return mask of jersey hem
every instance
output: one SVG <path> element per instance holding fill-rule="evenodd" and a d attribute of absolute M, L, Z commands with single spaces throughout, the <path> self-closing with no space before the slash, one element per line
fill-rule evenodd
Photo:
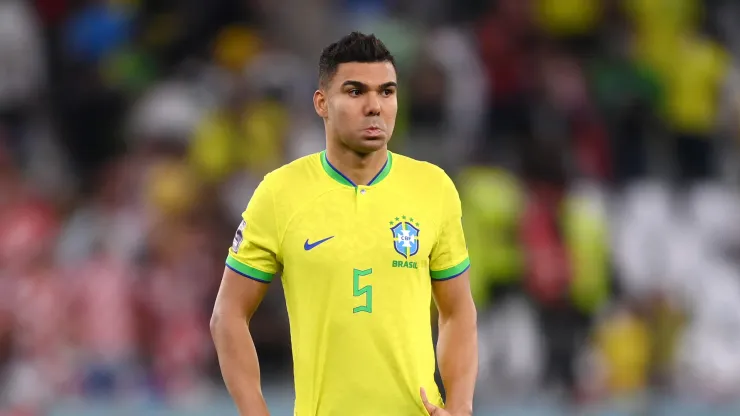
<path fill-rule="evenodd" d="M 273 274 L 267 273 L 247 265 L 239 261 L 230 255 L 226 258 L 226 265 L 231 269 L 241 275 L 248 278 L 265 283 L 270 283 L 275 275 Z"/>
<path fill-rule="evenodd" d="M 467 271 L 470 266 L 470 261 L 468 256 L 462 262 L 455 266 L 441 270 L 435 271 L 430 271 L 430 275 L 433 280 L 437 281 L 442 280 L 446 280 L 451 279 L 458 276 Z"/>

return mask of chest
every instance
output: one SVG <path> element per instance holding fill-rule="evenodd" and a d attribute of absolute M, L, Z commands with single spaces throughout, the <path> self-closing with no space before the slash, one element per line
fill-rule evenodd
<path fill-rule="evenodd" d="M 306 205 L 291 218 L 285 229 L 282 248 L 284 266 L 298 265 L 303 268 L 327 269 L 340 265 L 348 265 L 359 268 L 383 267 L 417 269 L 428 267 L 428 259 L 438 234 L 438 208 L 425 199 L 410 192 L 390 192 L 367 188 L 362 188 L 355 190 L 349 189 L 325 195 Z"/>

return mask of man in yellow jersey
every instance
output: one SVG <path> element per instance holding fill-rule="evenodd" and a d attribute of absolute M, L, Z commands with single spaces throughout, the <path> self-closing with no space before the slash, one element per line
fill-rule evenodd
<path fill-rule="evenodd" d="M 241 415 L 269 415 L 261 392 L 258 360 L 247 324 L 275 274 L 281 271 L 290 324 L 294 364 L 295 394 L 295 416 L 357 416 L 470 415 L 477 372 L 476 310 L 471 296 L 468 275 L 469 261 L 462 228 L 460 199 L 453 183 L 441 168 L 387 151 L 387 144 L 393 132 L 397 109 L 397 78 L 393 57 L 376 37 L 353 33 L 324 49 L 319 62 L 319 88 L 314 95 L 315 109 L 325 122 L 327 150 L 297 160 L 266 175 L 247 206 L 226 261 L 226 267 L 210 324 L 225 383 Z M 432 295 L 439 311 L 439 338 L 437 346 L 439 366 L 446 393 L 444 405 L 434 379 L 435 363 L 430 316 Z"/>

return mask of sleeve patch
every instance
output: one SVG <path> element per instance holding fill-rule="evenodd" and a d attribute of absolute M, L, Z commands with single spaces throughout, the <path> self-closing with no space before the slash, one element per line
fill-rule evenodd
<path fill-rule="evenodd" d="M 246 227 L 247 224 L 245 220 L 242 220 L 235 234 L 234 239 L 232 245 L 232 250 L 234 253 L 238 253 L 239 247 L 240 247 L 243 240 L 243 232 Z"/>

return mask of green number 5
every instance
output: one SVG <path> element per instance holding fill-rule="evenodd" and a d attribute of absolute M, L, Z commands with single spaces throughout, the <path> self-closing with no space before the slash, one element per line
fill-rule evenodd
<path fill-rule="evenodd" d="M 353 297 L 359 297 L 365 294 L 366 298 L 365 301 L 365 305 L 360 306 L 353 308 L 353 313 L 364 312 L 372 313 L 372 285 L 367 285 L 360 288 L 360 277 L 365 276 L 372 274 L 372 269 L 360 270 L 354 268 L 353 275 Z"/>

